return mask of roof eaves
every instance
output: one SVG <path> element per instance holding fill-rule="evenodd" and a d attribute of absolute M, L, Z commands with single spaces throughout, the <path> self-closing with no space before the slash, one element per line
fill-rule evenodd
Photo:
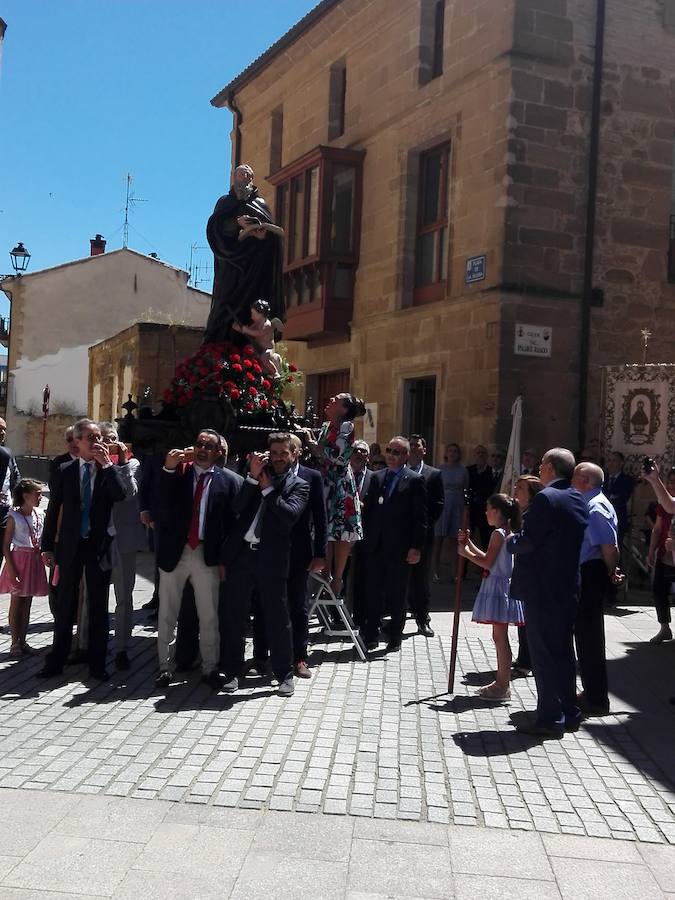
<path fill-rule="evenodd" d="M 272 62 L 274 58 L 290 46 L 332 8 L 338 5 L 342 0 L 322 0 L 288 31 L 213 97 L 210 102 L 214 107 L 221 108 L 228 105 L 231 94 L 238 90 L 261 72 Z"/>
<path fill-rule="evenodd" d="M 94 260 L 105 259 L 117 254 L 124 253 L 130 253 L 149 261 L 182 273 L 188 276 L 189 274 L 186 270 L 149 255 L 133 249 L 123 247 L 108 251 L 103 253 L 72 260 L 30 272 L 15 276 L 5 280 L 9 282 L 19 278 L 24 279 L 28 279 L 71 266 L 78 265 L 90 262 Z"/>

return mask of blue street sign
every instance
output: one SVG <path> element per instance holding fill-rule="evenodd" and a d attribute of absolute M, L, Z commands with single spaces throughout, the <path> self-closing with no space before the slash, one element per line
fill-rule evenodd
<path fill-rule="evenodd" d="M 466 264 L 465 283 L 469 284 L 484 280 L 486 276 L 486 255 L 474 257 L 467 259 Z"/>

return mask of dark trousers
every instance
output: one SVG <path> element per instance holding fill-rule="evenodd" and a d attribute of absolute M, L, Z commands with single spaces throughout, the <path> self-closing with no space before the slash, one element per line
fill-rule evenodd
<path fill-rule="evenodd" d="M 295 564 L 292 560 L 291 568 L 287 582 L 287 599 L 292 631 L 293 662 L 306 661 L 308 653 L 308 611 L 307 591 L 308 573 L 307 565 L 302 560 Z M 255 594 L 252 601 L 253 617 L 253 658 L 257 661 L 261 662 L 267 659 L 269 652 L 269 647 L 263 607 L 259 597 Z"/>
<path fill-rule="evenodd" d="M 604 609 L 611 583 L 604 560 L 595 559 L 584 563 L 580 566 L 581 588 L 575 626 L 575 640 L 581 680 L 585 697 L 590 704 L 605 705 L 608 701 L 608 689 L 605 648 Z"/>
<path fill-rule="evenodd" d="M 70 653 L 73 627 L 77 616 L 80 588 L 83 572 L 87 591 L 88 619 L 88 656 L 90 673 L 99 674 L 105 669 L 109 629 L 108 598 L 111 572 L 102 570 L 99 565 L 95 546 L 87 539 L 80 539 L 75 557 L 69 566 L 60 568 L 60 578 L 57 590 L 53 645 L 46 659 L 46 665 L 61 671 Z"/>
<path fill-rule="evenodd" d="M 670 592 L 671 586 L 675 580 L 675 568 L 664 564 L 661 560 L 656 560 L 654 567 L 653 586 L 652 584 L 654 603 L 659 624 L 669 624 L 671 621 L 670 598 Z"/>
<path fill-rule="evenodd" d="M 260 552 L 245 547 L 240 552 L 235 562 L 228 567 L 226 581 L 221 587 L 220 614 L 221 669 L 230 678 L 240 675 L 243 669 L 245 650 L 245 638 L 249 619 L 253 592 L 257 592 L 264 620 L 273 673 L 280 681 L 293 673 L 293 656 L 292 633 L 287 597 L 287 579 L 267 570 L 260 560 Z"/>
<path fill-rule="evenodd" d="M 351 605 L 351 613 L 353 621 L 359 628 L 363 627 L 366 617 L 367 587 L 367 555 L 364 551 L 363 542 L 359 541 L 354 545 L 348 561 L 348 595 Z"/>
<path fill-rule="evenodd" d="M 579 710 L 576 700 L 576 675 L 573 642 L 573 633 L 576 614 L 576 598 L 572 596 L 563 602 L 560 598 L 538 598 L 525 604 L 525 614 L 528 630 L 528 639 L 533 673 L 537 689 L 537 723 L 550 727 L 579 719 Z"/>
<path fill-rule="evenodd" d="M 430 588 L 431 560 L 433 544 L 433 539 L 423 549 L 419 563 L 410 567 L 409 582 L 409 607 L 418 625 L 427 624 L 430 620 L 430 607 L 431 595 Z"/>
<path fill-rule="evenodd" d="M 411 566 L 404 560 L 376 550 L 366 553 L 366 577 L 367 581 L 366 616 L 363 627 L 365 643 L 375 642 L 380 631 L 382 615 L 386 608 L 391 616 L 391 627 L 388 638 L 392 642 L 400 642 L 405 622 L 405 604 Z"/>
<path fill-rule="evenodd" d="M 528 641 L 526 625 L 522 625 L 517 629 L 518 639 L 518 653 L 514 665 L 524 669 L 529 669 L 530 671 L 532 667 Z"/>

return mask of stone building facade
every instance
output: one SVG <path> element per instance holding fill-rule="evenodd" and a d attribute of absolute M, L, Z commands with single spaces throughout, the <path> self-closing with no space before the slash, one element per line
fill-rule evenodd
<path fill-rule="evenodd" d="M 125 414 L 122 407 L 130 393 L 135 403 L 147 389 L 154 412 L 159 412 L 162 393 L 173 377 L 177 364 L 195 353 L 203 341 L 203 327 L 192 327 L 144 322 L 139 322 L 89 348 L 89 366 L 87 415 L 98 421 L 110 421 Z"/>
<path fill-rule="evenodd" d="M 62 265 L 3 280 L 0 286 L 11 302 L 8 358 L 7 443 L 17 454 L 39 453 L 41 449 L 43 387 L 50 386 L 50 414 L 70 421 L 86 414 L 89 407 L 89 347 L 136 323 L 149 320 L 204 328 L 210 307 L 211 295 L 188 286 L 188 273 L 154 258 L 127 248 L 105 252 L 105 241 L 98 235 L 92 242 L 92 255 Z M 124 402 L 138 375 L 126 363 L 101 374 L 101 397 Z M 46 453 L 62 452 L 61 423 L 47 430 Z M 121 413 L 117 405 L 110 408 L 113 418 Z"/>
<path fill-rule="evenodd" d="M 500 443 L 508 438 L 511 404 L 518 393 L 524 396 L 524 443 L 537 445 L 592 443 L 599 433 L 601 367 L 640 359 L 640 328 L 652 329 L 651 359 L 673 361 L 675 286 L 668 281 L 669 219 L 671 213 L 675 117 L 675 8 L 670 0 L 482 0 L 325 0 L 212 99 L 213 105 L 233 111 L 233 161 L 252 164 L 259 187 L 287 229 L 285 275 L 289 309 L 286 336 L 317 404 L 332 391 L 348 387 L 376 406 L 376 432 L 381 441 L 398 431 L 424 430 L 438 451 L 445 441 Z M 591 163 L 595 124 L 599 145 L 596 180 Z M 517 339 L 520 332 L 534 336 L 528 347 Z"/>

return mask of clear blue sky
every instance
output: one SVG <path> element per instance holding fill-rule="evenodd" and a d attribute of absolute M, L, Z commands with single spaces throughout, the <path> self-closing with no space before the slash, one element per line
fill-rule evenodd
<path fill-rule="evenodd" d="M 74 0 L 0 0 L 0 15 L 7 23 L 0 77 L 0 273 L 12 272 L 9 249 L 22 240 L 31 253 L 30 272 L 89 254 L 89 239 L 99 232 L 108 240 L 108 250 L 121 247 L 127 170 L 133 174 L 135 195 L 150 202 L 138 204 L 131 215 L 129 246 L 142 252 L 156 251 L 166 262 L 185 268 L 192 243 L 205 244 L 204 227 L 217 197 L 229 188 L 231 113 L 211 107 L 209 99 L 314 6 L 318 0 Z M 211 265 L 211 253 L 201 250 L 199 262 Z M 7 299 L 0 292 L 0 316 L 7 313 Z M 210 291 L 210 282 L 199 286 Z"/>

